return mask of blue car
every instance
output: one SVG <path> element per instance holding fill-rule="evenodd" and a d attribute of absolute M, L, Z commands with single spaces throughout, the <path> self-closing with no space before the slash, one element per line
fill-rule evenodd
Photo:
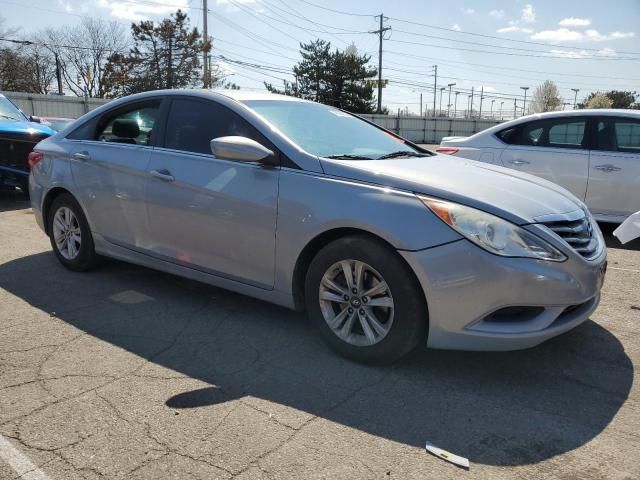
<path fill-rule="evenodd" d="M 18 187 L 28 194 L 28 185 L 29 167 L 27 160 L 29 154 L 38 142 L 54 134 L 54 130 L 47 126 L 39 123 L 39 119 L 25 115 L 12 101 L 0 93 L 0 186 Z"/>

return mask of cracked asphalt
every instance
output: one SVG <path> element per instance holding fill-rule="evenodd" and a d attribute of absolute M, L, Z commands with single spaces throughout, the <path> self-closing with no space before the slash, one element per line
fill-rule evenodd
<path fill-rule="evenodd" d="M 532 479 L 640 479 L 640 394 L 637 367 L 640 363 L 640 241 L 623 250 L 609 234 L 609 268 L 601 306 L 585 324 L 532 350 L 507 353 L 477 353 L 422 350 L 392 368 L 366 367 L 342 360 L 327 349 L 302 315 L 230 292 L 136 266 L 109 260 L 92 273 L 72 273 L 62 268 L 51 253 L 49 242 L 36 225 L 27 203 L 14 193 L 0 192 L 0 434 L 52 480 L 113 478 L 140 479 L 369 479 L 457 479 L 461 478 Z M 429 455 L 423 447 L 426 440 L 471 460 L 469 472 Z M 0 457 L 0 479 L 18 478 L 16 472 Z"/>

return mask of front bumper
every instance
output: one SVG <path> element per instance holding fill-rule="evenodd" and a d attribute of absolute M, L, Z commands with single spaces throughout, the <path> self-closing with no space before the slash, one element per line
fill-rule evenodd
<path fill-rule="evenodd" d="M 502 257 L 488 253 L 464 239 L 452 243 L 420 251 L 404 251 L 400 252 L 413 269 L 422 285 L 429 309 L 429 323 L 428 346 L 434 348 L 469 350 L 514 350 L 532 347 L 573 328 L 588 319 L 599 303 L 606 255 L 606 248 L 592 262 L 573 256 L 563 262 L 550 262 L 532 259 Z M 528 308 L 528 314 L 501 317 L 499 322 L 492 314 L 503 311 L 512 306 L 516 311 L 522 307 Z"/>

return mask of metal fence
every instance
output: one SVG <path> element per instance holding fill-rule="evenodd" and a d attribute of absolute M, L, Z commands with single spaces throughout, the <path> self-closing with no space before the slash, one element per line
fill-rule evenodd
<path fill-rule="evenodd" d="M 20 92 L 1 92 L 22 109 L 26 114 L 44 117 L 54 117 L 77 118 L 91 110 L 95 109 L 107 102 L 107 99 L 90 98 L 26 93 Z"/>
<path fill-rule="evenodd" d="M 468 136 L 500 123 L 498 120 L 473 118 L 424 117 L 408 115 L 391 115 L 363 114 L 362 117 L 399 134 L 413 142 L 422 143 L 440 143 L 443 136 Z M 21 92 L 2 92 L 19 106 L 25 113 L 36 116 L 77 118 L 86 113 L 106 103 L 108 99 L 89 98 L 25 93 Z"/>
<path fill-rule="evenodd" d="M 417 143 L 429 143 L 438 144 L 444 136 L 468 136 L 498 124 L 502 122 L 488 119 L 433 117 L 380 115 L 376 114 L 363 114 L 362 117 L 398 134 L 411 141 Z"/>

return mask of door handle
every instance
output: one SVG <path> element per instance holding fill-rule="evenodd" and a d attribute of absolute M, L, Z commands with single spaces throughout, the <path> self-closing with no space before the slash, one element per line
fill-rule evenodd
<path fill-rule="evenodd" d="M 150 173 L 152 177 L 157 178 L 166 182 L 173 182 L 175 179 L 167 169 L 162 169 L 160 170 L 152 170 Z"/>
<path fill-rule="evenodd" d="M 530 164 L 530 162 L 525 160 L 519 160 L 515 159 L 513 160 L 509 160 L 508 163 L 518 166 L 528 164 Z"/>
<path fill-rule="evenodd" d="M 593 167 L 594 169 L 606 172 L 610 172 L 619 171 L 622 169 L 620 168 L 610 164 L 604 164 L 602 165 L 596 165 Z"/>
<path fill-rule="evenodd" d="M 76 160 L 83 161 L 87 161 L 91 158 L 88 152 L 86 151 L 80 151 L 82 152 L 77 152 L 72 155 L 72 158 Z"/>

